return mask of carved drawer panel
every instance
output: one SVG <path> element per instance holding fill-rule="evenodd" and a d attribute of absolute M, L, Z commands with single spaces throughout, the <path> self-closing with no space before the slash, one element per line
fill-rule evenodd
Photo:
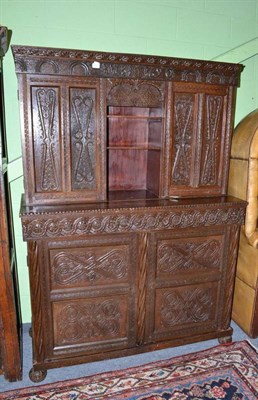
<path fill-rule="evenodd" d="M 119 296 L 90 298 L 71 301 L 55 302 L 52 304 L 54 327 L 54 352 L 63 351 L 70 346 L 75 346 L 75 350 L 79 351 L 81 346 L 91 348 L 95 346 L 104 346 L 112 342 L 116 343 L 120 346 L 126 343 L 128 346 L 128 336 L 129 332 L 128 325 L 130 311 L 128 296 L 124 295 Z M 134 341 L 135 337 L 131 331 L 130 341 Z"/>
<path fill-rule="evenodd" d="M 89 286 L 122 283 L 128 282 L 130 270 L 129 247 L 124 245 L 114 247 L 112 246 L 106 246 L 78 248 L 53 250 L 50 251 L 51 269 L 51 281 L 52 289 L 55 289 L 76 286 Z"/>
<path fill-rule="evenodd" d="M 51 275 L 51 290 L 59 290 L 59 292 L 63 290 L 75 287 L 88 288 L 99 286 L 113 287 L 119 285 L 125 287 L 134 283 L 135 278 L 137 242 L 136 235 L 122 235 L 114 235 L 107 237 L 88 238 L 84 240 L 70 242 L 64 241 L 49 243 L 50 277 Z"/>
<path fill-rule="evenodd" d="M 220 279 L 223 266 L 223 260 L 225 257 L 225 251 L 224 247 L 225 241 L 225 228 L 218 227 L 208 228 L 192 229 L 188 231 L 185 230 L 179 234 L 178 232 L 159 232 L 151 234 L 151 244 L 149 280 L 160 286 L 185 284 Z"/>
<path fill-rule="evenodd" d="M 218 282 L 210 282 L 212 283 L 185 286 L 174 288 L 162 288 L 156 290 L 155 303 L 155 311 L 154 334 L 156 339 L 160 338 L 169 333 L 173 333 L 175 330 L 180 336 L 180 331 L 181 329 L 184 336 L 188 336 L 195 332 L 204 332 L 214 329 L 216 324 L 218 293 Z"/>
<path fill-rule="evenodd" d="M 181 276 L 188 280 L 197 274 L 213 274 L 217 275 L 220 271 L 222 264 L 222 251 L 223 247 L 222 236 L 213 236 L 201 237 L 197 236 L 197 237 L 178 238 L 159 240 L 157 244 L 157 278 L 164 279 L 174 279 Z"/>

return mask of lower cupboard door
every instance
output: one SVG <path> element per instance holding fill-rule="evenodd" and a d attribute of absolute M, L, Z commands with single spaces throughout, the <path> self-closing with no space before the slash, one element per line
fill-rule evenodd
<path fill-rule="evenodd" d="M 146 340 L 153 342 L 203 335 L 219 330 L 224 308 L 228 257 L 227 252 L 227 231 L 222 227 L 212 227 L 187 230 L 182 230 L 178 232 L 159 232 L 151 234 L 150 243 L 149 266 L 147 282 L 147 305 Z"/>
<path fill-rule="evenodd" d="M 80 299 L 52 303 L 52 309 L 54 325 L 54 344 L 53 355 L 86 354 L 90 354 L 130 347 L 135 344 L 134 332 L 130 332 L 129 322 L 133 317 L 130 305 L 130 300 L 128 294 L 120 294 L 111 296 L 91 297 Z"/>
<path fill-rule="evenodd" d="M 45 248 L 45 256 L 48 260 L 48 285 L 48 293 L 49 313 L 46 317 L 47 325 L 51 327 L 52 336 L 49 341 L 49 358 L 59 358 L 85 356 L 134 347 L 136 342 L 137 325 L 138 249 L 137 251 L 138 242 L 137 235 L 131 234 L 116 234 L 78 240 L 68 241 L 50 241 Z"/>

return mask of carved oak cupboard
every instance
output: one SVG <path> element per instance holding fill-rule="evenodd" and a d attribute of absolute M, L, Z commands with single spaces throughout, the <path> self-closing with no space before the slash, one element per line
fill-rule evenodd
<path fill-rule="evenodd" d="M 226 196 L 230 148 L 236 89 L 239 84 L 241 65 L 162 57 L 33 47 L 12 46 L 18 78 L 22 128 L 25 193 L 22 199 L 21 214 L 24 238 L 28 243 L 28 260 L 30 276 L 32 308 L 33 364 L 31 379 L 37 381 L 43 380 L 49 368 L 120 356 L 217 337 L 222 341 L 231 340 L 230 321 L 239 229 L 244 220 L 246 202 Z"/>

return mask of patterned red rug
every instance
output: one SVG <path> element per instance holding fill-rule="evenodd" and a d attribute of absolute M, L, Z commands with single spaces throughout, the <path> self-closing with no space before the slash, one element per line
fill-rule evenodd
<path fill-rule="evenodd" d="M 0 394 L 0 399 L 17 400 L 99 400 L 119 400 L 123 399 L 138 400 L 210 400 L 214 399 L 233 400 L 241 399 L 246 400 L 258 399 L 258 355 L 255 349 L 246 341 L 225 345 L 220 345 L 207 350 L 186 355 L 129 369 L 101 374 L 94 376 L 12 391 Z"/>

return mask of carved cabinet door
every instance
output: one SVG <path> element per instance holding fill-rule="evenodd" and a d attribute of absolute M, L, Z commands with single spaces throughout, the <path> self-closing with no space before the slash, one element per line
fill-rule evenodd
<path fill-rule="evenodd" d="M 168 157 L 167 178 L 167 188 L 169 196 L 194 195 L 200 196 L 226 194 L 226 188 L 228 172 L 228 161 L 230 149 L 230 133 L 232 125 L 232 118 L 231 111 L 233 96 L 232 88 L 220 85 L 212 85 L 192 83 L 175 83 L 171 85 L 170 97 L 170 105 L 168 116 L 171 121 L 169 128 L 170 131 L 167 146 Z"/>
<path fill-rule="evenodd" d="M 137 316 L 137 235 L 131 234 L 121 234 L 117 235 L 99 236 L 74 240 L 51 240 L 47 242 L 38 244 L 38 251 L 31 251 L 30 274 L 32 281 L 32 303 L 34 320 L 33 326 L 34 349 L 36 356 L 36 362 L 40 363 L 47 359 L 53 363 L 58 362 L 61 357 L 64 362 L 72 357 L 89 357 L 95 354 L 100 354 L 110 351 L 111 346 L 114 351 L 134 347 L 136 344 L 137 326 L 136 320 Z M 36 252 L 39 257 L 39 262 L 33 262 Z"/>
<path fill-rule="evenodd" d="M 230 307 L 228 310 L 227 300 L 233 289 L 233 282 L 230 283 L 229 275 L 232 274 L 228 244 L 229 232 L 223 227 L 206 228 L 186 230 L 179 232 L 162 232 L 152 233 L 150 239 L 149 269 L 147 279 L 146 341 L 155 342 L 200 334 L 206 334 L 222 328 L 227 314 L 228 318 L 227 324 L 229 324 Z"/>
<path fill-rule="evenodd" d="M 66 77 L 56 79 L 51 77 L 30 75 L 20 77 L 20 87 L 24 86 L 19 95 L 27 93 L 22 100 L 24 119 L 24 141 L 23 145 L 25 177 L 25 190 L 28 203 L 67 203 L 91 200 L 104 200 L 106 193 L 105 187 L 106 183 L 104 167 L 105 163 L 104 140 L 104 98 L 101 94 L 102 81 L 90 78 L 80 78 L 72 80 Z"/>

